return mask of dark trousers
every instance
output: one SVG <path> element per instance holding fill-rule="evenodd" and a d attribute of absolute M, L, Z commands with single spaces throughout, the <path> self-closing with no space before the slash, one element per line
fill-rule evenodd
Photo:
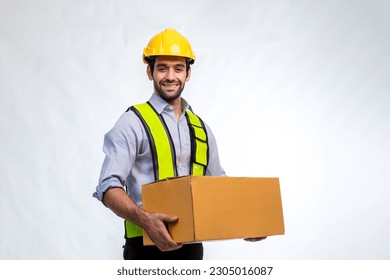
<path fill-rule="evenodd" d="M 127 238 L 124 248 L 123 255 L 124 260 L 203 260 L 203 247 L 202 243 L 184 244 L 180 249 L 172 251 L 163 252 L 159 250 L 156 246 L 144 246 L 142 237 L 137 237 L 133 238 Z"/>

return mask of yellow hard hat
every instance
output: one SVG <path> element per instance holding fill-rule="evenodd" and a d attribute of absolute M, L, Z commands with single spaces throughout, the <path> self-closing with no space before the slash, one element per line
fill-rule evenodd
<path fill-rule="evenodd" d="M 189 63 L 192 64 L 196 57 L 192 49 L 190 44 L 186 38 L 178 32 L 172 28 L 168 28 L 154 36 L 149 42 L 147 46 L 144 48 L 143 57 L 143 61 L 148 64 L 147 57 L 166 55 L 167 56 L 177 56 L 184 57 L 189 59 Z"/>

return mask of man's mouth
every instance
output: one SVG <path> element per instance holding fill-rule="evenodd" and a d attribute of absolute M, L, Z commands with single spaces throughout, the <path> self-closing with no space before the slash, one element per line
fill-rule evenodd
<path fill-rule="evenodd" d="M 163 83 L 161 84 L 165 87 L 169 87 L 178 86 L 180 85 L 177 83 Z"/>
<path fill-rule="evenodd" d="M 177 89 L 180 85 L 179 83 L 175 82 L 174 83 L 170 82 L 163 82 L 162 85 L 163 88 L 165 88 L 165 90 L 169 91 L 173 91 L 177 90 Z"/>

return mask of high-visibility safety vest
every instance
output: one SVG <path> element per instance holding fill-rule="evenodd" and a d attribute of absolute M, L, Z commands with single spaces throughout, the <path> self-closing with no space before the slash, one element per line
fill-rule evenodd
<path fill-rule="evenodd" d="M 176 157 L 174 145 L 170 134 L 166 124 L 163 118 L 153 107 L 149 102 L 140 104 L 135 105 L 130 108 L 138 117 L 141 121 L 144 128 L 147 134 L 150 145 L 154 170 L 154 177 L 155 181 L 163 180 L 169 178 L 178 176 L 176 165 Z M 207 132 L 204 123 L 199 117 L 189 110 L 186 110 L 185 115 L 189 127 L 191 142 L 191 161 L 189 174 L 197 176 L 201 176 L 205 175 L 209 159 L 209 152 Z M 142 228 L 129 221 L 125 220 L 125 229 L 127 238 L 142 236 Z"/>

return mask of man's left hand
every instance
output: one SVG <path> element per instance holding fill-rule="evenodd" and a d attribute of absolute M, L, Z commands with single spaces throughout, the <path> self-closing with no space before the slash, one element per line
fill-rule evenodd
<path fill-rule="evenodd" d="M 249 238 L 245 238 L 244 240 L 250 242 L 255 242 L 263 240 L 267 238 L 268 237 L 253 237 Z"/>

